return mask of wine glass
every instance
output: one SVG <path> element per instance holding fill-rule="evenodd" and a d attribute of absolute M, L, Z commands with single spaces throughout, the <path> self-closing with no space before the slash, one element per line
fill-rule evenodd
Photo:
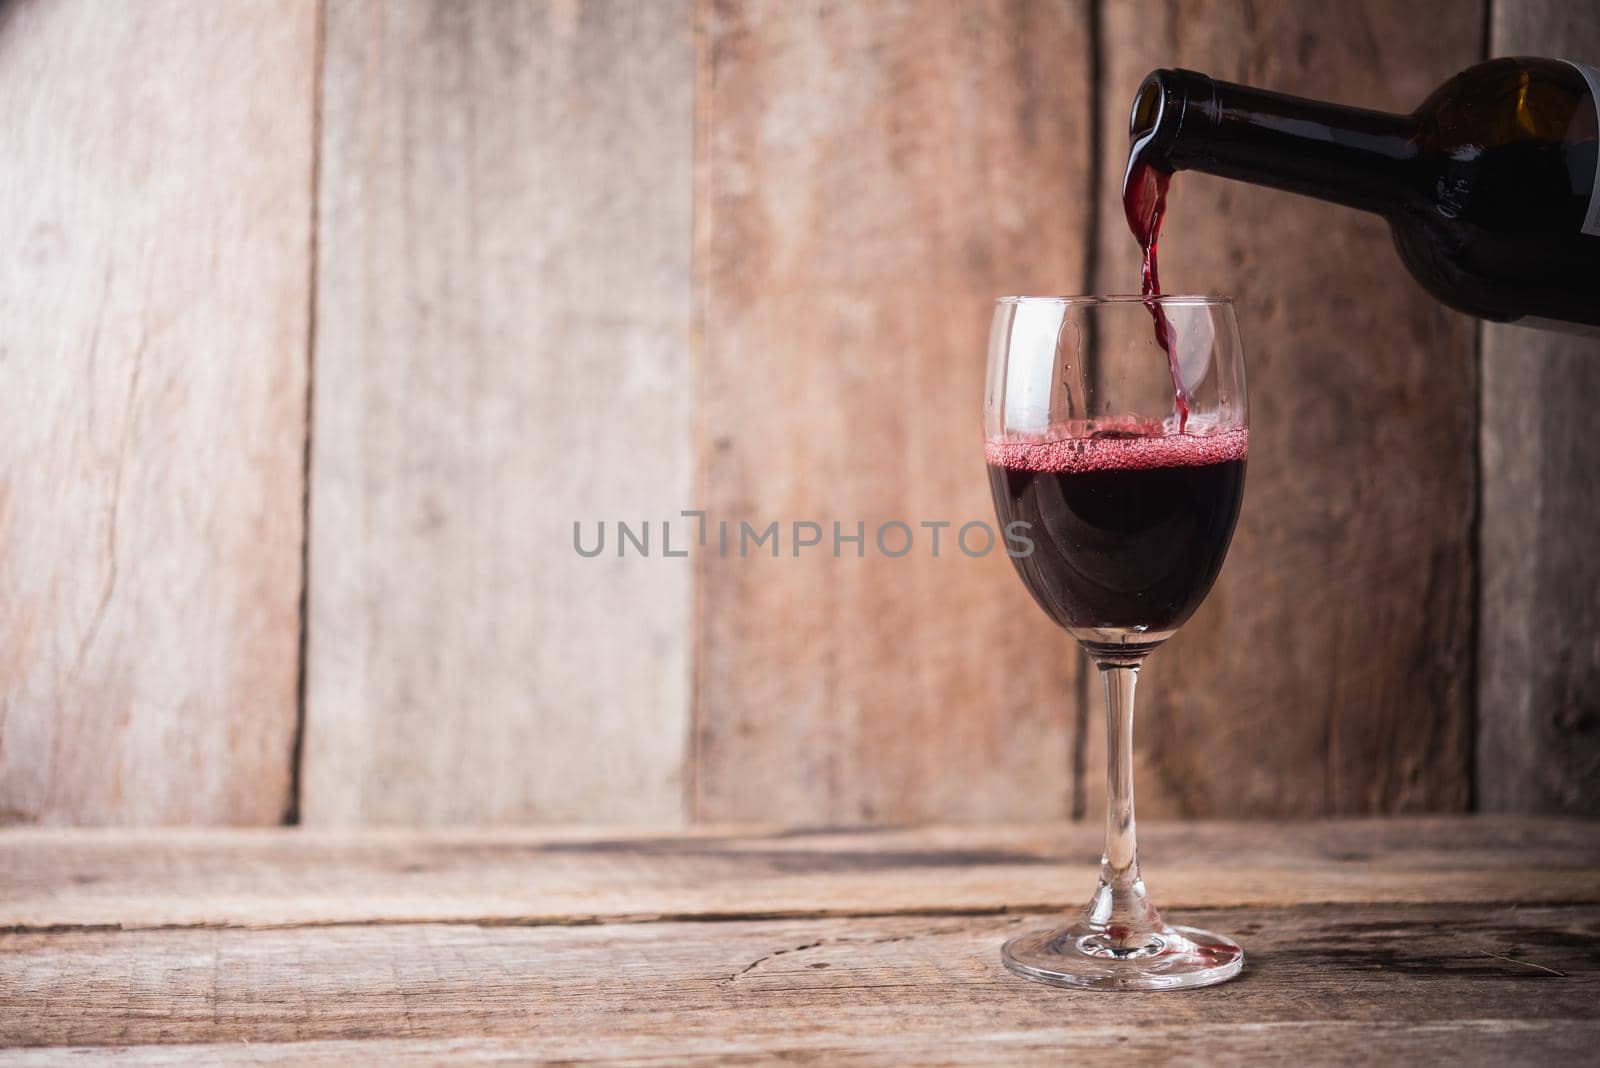
<path fill-rule="evenodd" d="M 1105 684 L 1108 742 L 1106 843 L 1098 888 L 1080 917 L 1066 927 L 1015 937 L 1001 949 L 1005 966 L 1023 977 L 1055 985 L 1120 990 L 1172 989 L 1213 984 L 1237 975 L 1244 961 L 1241 947 L 1221 935 L 1165 923 L 1146 894 L 1137 858 L 1132 780 L 1132 725 L 1136 682 L 1142 660 L 1183 625 L 1205 597 L 1221 568 L 1241 505 L 1248 441 L 1244 364 L 1232 303 L 1226 297 L 1006 297 L 996 304 L 991 334 L 985 406 L 986 459 L 1000 525 L 1025 536 L 1012 560 L 1034 600 L 1090 654 Z"/>

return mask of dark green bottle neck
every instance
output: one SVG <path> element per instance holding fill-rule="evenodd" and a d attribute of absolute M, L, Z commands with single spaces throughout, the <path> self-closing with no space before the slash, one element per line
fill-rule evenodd
<path fill-rule="evenodd" d="M 1313 101 L 1215 80 L 1190 70 L 1158 70 L 1148 76 L 1137 95 L 1130 125 L 1137 157 L 1153 166 L 1170 171 L 1189 169 L 1289 191 L 1382 214 L 1398 209 L 1408 198 L 1418 149 L 1419 124 L 1416 118 Z"/>

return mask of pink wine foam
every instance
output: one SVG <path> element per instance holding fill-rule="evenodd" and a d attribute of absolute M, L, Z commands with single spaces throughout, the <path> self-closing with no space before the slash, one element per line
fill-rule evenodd
<path fill-rule="evenodd" d="M 1086 473 L 1098 471 L 1131 471 L 1202 466 L 1247 459 L 1248 430 L 1242 427 L 1204 435 L 1178 434 L 1141 436 L 1073 437 L 1043 441 L 1000 438 L 986 441 L 986 458 L 989 465 L 1015 470 L 1054 473 Z"/>

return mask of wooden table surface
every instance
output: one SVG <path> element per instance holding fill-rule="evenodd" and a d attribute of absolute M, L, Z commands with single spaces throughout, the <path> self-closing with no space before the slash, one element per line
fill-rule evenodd
<path fill-rule="evenodd" d="M 0 833 L 0 1042 L 10 1063 L 311 1062 L 453 1059 L 670 1063 L 807 1059 L 856 1064 L 1011 1062 L 1070 1056 L 1088 1062 L 1372 1063 L 1432 1059 L 1475 1064 L 1583 1062 L 1600 1050 L 1600 823 L 1479 817 L 1271 824 L 1165 824 L 1141 828 L 1146 874 L 1167 914 L 1235 935 L 1248 951 L 1244 975 L 1221 987 L 1181 993 L 1105 994 L 1048 989 L 1011 977 L 997 959 L 1000 940 L 1086 898 L 1096 871 L 1098 831 L 1085 825 L 849 831 L 712 828 L 670 833 L 563 830 L 423 831 L 105 831 L 18 829 Z"/>

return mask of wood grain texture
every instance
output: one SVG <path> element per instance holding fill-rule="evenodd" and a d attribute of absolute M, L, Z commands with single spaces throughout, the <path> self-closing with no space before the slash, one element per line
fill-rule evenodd
<path fill-rule="evenodd" d="M 1077 655 L 1028 600 L 1002 553 L 969 559 L 953 543 L 962 523 L 994 520 L 985 484 L 979 415 L 990 302 L 1004 292 L 1076 292 L 1082 286 L 1088 181 L 1086 3 L 829 4 L 714 1 L 699 5 L 696 429 L 699 497 L 712 522 L 783 524 L 781 556 L 702 553 L 697 564 L 694 811 L 699 818 L 839 822 L 1060 817 L 1069 811 Z M 904 521 L 916 537 L 911 554 L 889 559 L 873 541 L 882 523 Z M 788 541 L 794 521 L 820 522 L 825 544 L 796 558 Z M 865 523 L 864 560 L 848 543 L 834 556 L 834 522 L 848 535 Z M 927 522 L 950 522 L 936 559 Z"/>
<path fill-rule="evenodd" d="M 1228 562 L 1208 601 L 1179 635 L 1148 661 L 1140 691 L 1138 793 L 1142 813 L 1166 815 L 1303 815 L 1464 809 L 1469 799 L 1471 752 L 1475 361 L 1472 322 L 1439 306 L 1408 278 L 1381 218 L 1193 172 L 1175 178 L 1162 248 L 1162 277 L 1171 292 L 1227 292 L 1234 296 L 1250 372 L 1251 457 L 1244 507 Z M 1137 292 L 1139 261 L 1118 206 L 1129 100 L 1152 68 L 1181 66 L 1261 88 L 1393 111 L 1408 111 L 1444 78 L 1477 60 L 1482 6 L 1465 0 L 1324 5 L 1196 0 L 1153 2 L 1107 4 L 1103 99 L 1106 129 L 1098 290 Z"/>
<path fill-rule="evenodd" d="M 1578 1063 L 1593 1050 L 1600 1028 L 1593 1019 L 1541 1019 L 1529 1021 L 1490 1016 L 1482 1018 L 1452 1018 L 1421 1024 L 1339 1019 L 1225 1023 L 1144 1021 L 1138 1028 L 1055 1022 L 1022 1031 L 991 1029 L 987 1021 L 973 1021 L 960 1033 L 940 1029 L 930 1036 L 885 1024 L 877 1034 L 860 1025 L 844 1035 L 834 1030 L 816 1040 L 800 1031 L 722 1037 L 713 1041 L 674 1040 L 666 1028 L 642 1038 L 631 1032 L 617 1038 L 576 1033 L 490 1038 L 385 1039 L 239 1043 L 42 1047 L 6 1050 L 8 1063 L 22 1066 L 114 1063 L 118 1065 L 239 1064 L 345 1065 L 365 1059 L 387 1064 L 522 1063 L 554 1058 L 570 1063 L 634 1066 L 658 1066 L 664 1058 L 674 1065 L 744 1065 L 813 1060 L 853 1066 L 1012 1064 L 1064 1060 L 1086 1065 L 1193 1063 L 1193 1047 L 1226 1051 L 1227 1064 L 1249 1067 L 1302 1063 L 1336 1066 L 1409 1065 L 1439 1057 L 1441 1045 L 1451 1049 L 1450 1064 L 1496 1068 L 1535 1058 L 1557 1064 Z M 1087 1017 L 1096 1012 L 1094 1003 L 1077 1003 Z"/>
<path fill-rule="evenodd" d="M 0 390 L 10 412 L 0 454 L 0 823 L 275 823 L 288 805 L 296 714 L 310 247 L 315 8 L 309 0 L 286 3 L 159 0 L 131 5 L 23 1 L 0 7 L 0 335 Z"/>
<path fill-rule="evenodd" d="M 656 557 L 583 559 L 574 551 L 573 523 L 664 521 L 690 505 L 688 353 L 693 67 L 692 14 L 687 0 L 396 4 L 339 0 L 328 5 L 322 151 L 304 820 L 310 824 L 682 819 L 687 729 L 689 572 L 686 562 Z"/>
<path fill-rule="evenodd" d="M 1101 847 L 1095 829 L 1078 823 L 854 832 L 709 828 L 671 835 L 572 829 L 121 832 L 17 830 L 0 837 L 0 930 L 18 931 L 86 927 L 150 928 L 425 922 L 568 925 L 681 918 L 816 918 L 883 914 L 988 913 L 1078 906 L 1092 892 Z M 1567 903 L 1600 900 L 1600 824 L 1520 818 L 1416 818 L 1281 824 L 1153 823 L 1141 828 L 1151 889 L 1164 909 L 1305 904 Z"/>
<path fill-rule="evenodd" d="M 949 871 L 1071 852 L 1086 889 L 1093 872 L 1088 829 L 1081 826 L 799 832 L 727 828 L 660 834 L 567 830 L 106 832 L 23 828 L 0 836 L 0 901 L 52 900 L 57 923 L 0 932 L 0 1041 L 8 1064 L 124 1059 L 133 1063 L 540 1060 L 640 1063 L 818 1059 L 850 1063 L 1004 1063 L 1070 1054 L 1092 1063 L 1190 1062 L 1198 1049 L 1227 1051 L 1229 1062 L 1408 1063 L 1446 1049 L 1455 1064 L 1578 1060 L 1600 1035 L 1600 824 L 1532 818 L 1430 818 L 1374 822 L 1154 825 L 1150 841 L 1165 853 L 1156 873 L 1208 865 L 1221 908 L 1168 905 L 1167 912 L 1239 936 L 1249 953 L 1242 978 L 1200 995 L 1121 994 L 1109 1015 L 1102 996 L 1037 987 L 1004 973 L 996 949 L 1003 937 L 1053 920 L 1056 913 L 1013 909 L 1018 885 L 995 879 L 979 912 Z M 698 918 L 582 915 L 585 895 L 690 895 L 723 906 Z M 772 915 L 764 884 L 821 909 L 847 902 L 849 876 L 878 875 L 883 892 L 852 914 Z M 1427 900 L 1441 871 L 1510 877 L 1487 897 L 1451 904 Z M 1315 904 L 1304 889 L 1325 886 L 1332 868 L 1353 876 L 1342 904 Z M 524 873 L 519 919 L 488 909 L 487 892 L 508 888 Z M 254 896 L 254 917 L 186 911 L 195 901 L 226 905 Z M 98 922 L 74 908 L 73 893 L 100 894 L 114 919 Z M 444 877 L 408 905 L 392 894 L 400 883 Z M 1563 876 L 1573 876 L 1558 906 L 1529 898 Z M 366 919 L 333 917 L 341 903 L 368 908 Z M 1249 864 L 1274 866 L 1280 878 L 1262 881 Z"/>
<path fill-rule="evenodd" d="M 1479 677 L 1478 704 L 1478 799 L 1486 810 L 1600 814 L 1600 556 L 1596 552 L 1600 513 L 1600 441 L 1594 433 L 1593 411 L 1600 394 L 1600 340 L 1485 323 L 1482 335 L 1482 388 Z M 1591 5 L 1524 0 L 1494 5 L 1490 48 L 1493 55 L 1550 55 L 1600 66 L 1600 10 Z"/>
<path fill-rule="evenodd" d="M 1058 1043 L 1082 1050 L 1096 1040 L 1127 1064 L 1126 1040 L 1156 1056 L 1183 1058 L 1196 1030 L 1216 1049 L 1243 1038 L 1257 1058 L 1304 1026 L 1323 1041 L 1336 1036 L 1349 1064 L 1389 1063 L 1418 1049 L 1417 1030 L 1483 1064 L 1494 1052 L 1562 1050 L 1600 1033 L 1600 972 L 1594 964 L 1600 908 L 1326 907 L 1193 913 L 1194 921 L 1235 933 L 1247 946 L 1246 974 L 1199 997 L 1119 994 L 1113 1014 L 1090 992 L 1063 992 L 1011 977 L 999 961 L 999 942 L 1052 916 L 904 917 L 530 928 L 421 925 L 251 931 L 65 932 L 0 938 L 0 981 L 13 991 L 0 1011 L 0 1042 L 8 1046 L 429 1040 L 520 1041 L 540 1060 L 639 1059 L 866 1056 L 874 1063 L 1016 1059 Z"/>

